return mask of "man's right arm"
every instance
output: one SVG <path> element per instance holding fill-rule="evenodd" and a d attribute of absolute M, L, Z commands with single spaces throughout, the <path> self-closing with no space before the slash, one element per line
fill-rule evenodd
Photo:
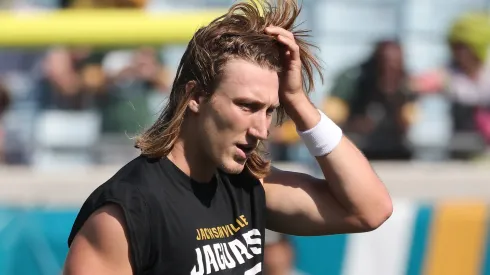
<path fill-rule="evenodd" d="M 114 204 L 108 204 L 95 211 L 76 235 L 70 247 L 65 263 L 63 275 L 95 275 L 104 274 L 132 275 L 133 271 L 131 266 L 129 246 L 125 228 L 125 218 L 121 208 Z"/>

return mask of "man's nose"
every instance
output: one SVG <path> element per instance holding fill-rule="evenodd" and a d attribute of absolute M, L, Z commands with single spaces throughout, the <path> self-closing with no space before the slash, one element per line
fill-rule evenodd
<path fill-rule="evenodd" d="M 265 140 L 268 138 L 269 130 L 269 121 L 266 115 L 265 117 L 262 116 L 258 116 L 255 120 L 252 126 L 249 130 L 249 134 L 255 138 L 259 140 Z"/>

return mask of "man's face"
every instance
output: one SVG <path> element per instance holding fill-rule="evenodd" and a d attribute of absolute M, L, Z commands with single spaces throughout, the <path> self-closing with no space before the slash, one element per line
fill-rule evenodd
<path fill-rule="evenodd" d="M 202 149 L 213 163 L 228 173 L 240 173 L 250 155 L 257 146 L 259 141 L 267 138 L 273 112 L 279 103 L 278 93 L 279 89 L 279 81 L 277 72 L 240 59 L 234 59 L 227 62 L 223 69 L 223 73 L 219 84 L 209 101 L 201 101 L 200 106 L 196 133 L 200 138 Z"/>

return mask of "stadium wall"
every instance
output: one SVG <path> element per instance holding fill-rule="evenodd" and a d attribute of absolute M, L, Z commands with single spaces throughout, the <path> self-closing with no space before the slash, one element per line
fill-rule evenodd
<path fill-rule="evenodd" d="M 488 226 L 488 204 L 483 202 L 449 202 L 429 204 L 418 204 L 411 201 L 396 200 L 394 214 L 388 222 L 376 231 L 360 234 L 323 237 L 293 237 L 293 241 L 297 250 L 297 267 L 309 274 L 358 275 L 490 275 L 490 230 Z"/>

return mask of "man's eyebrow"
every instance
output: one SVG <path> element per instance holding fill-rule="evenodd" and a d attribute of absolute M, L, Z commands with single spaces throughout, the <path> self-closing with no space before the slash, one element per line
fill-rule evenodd
<path fill-rule="evenodd" d="M 278 103 L 274 104 L 270 107 L 273 109 L 274 109 L 274 110 L 279 108 L 280 106 L 280 104 Z"/>
<path fill-rule="evenodd" d="M 241 102 L 254 105 L 262 106 L 266 106 L 267 104 L 259 100 L 251 98 L 245 97 L 239 97 L 234 100 Z M 277 103 L 272 105 L 269 107 L 275 109 L 279 108 L 280 104 L 281 103 Z"/>

